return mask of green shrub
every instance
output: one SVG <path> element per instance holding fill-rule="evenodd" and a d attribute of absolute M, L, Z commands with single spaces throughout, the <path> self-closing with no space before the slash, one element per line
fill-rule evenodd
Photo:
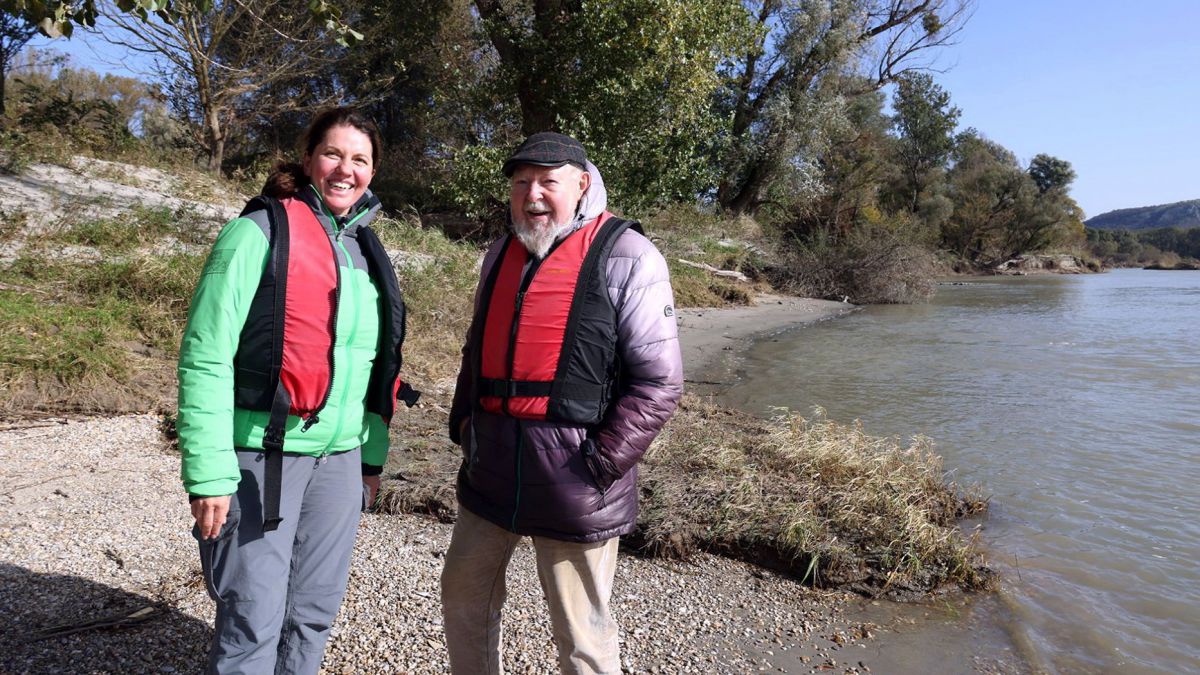
<path fill-rule="evenodd" d="M 22 112 L 17 120 L 23 129 L 45 132 L 52 129 L 63 134 L 76 143 L 93 150 L 116 148 L 130 142 L 133 138 L 126 125 L 126 121 L 117 106 L 111 101 L 93 98 L 77 99 L 71 94 L 61 94 L 49 88 L 28 84 L 20 90 Z"/>

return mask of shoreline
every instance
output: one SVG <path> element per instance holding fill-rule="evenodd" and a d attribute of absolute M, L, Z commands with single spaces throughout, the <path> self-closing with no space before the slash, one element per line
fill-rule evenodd
<path fill-rule="evenodd" d="M 701 392 L 712 394 L 731 384 L 737 358 L 758 340 L 775 333 L 842 316 L 860 310 L 859 306 L 848 303 L 799 297 L 763 294 L 756 296 L 754 305 L 718 308 L 681 308 L 677 310 L 680 343 L 683 359 L 686 388 L 702 387 Z"/>

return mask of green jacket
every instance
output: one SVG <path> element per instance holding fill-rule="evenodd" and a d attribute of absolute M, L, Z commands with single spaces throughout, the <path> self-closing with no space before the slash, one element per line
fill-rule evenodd
<path fill-rule="evenodd" d="M 260 448 L 270 413 L 234 407 L 234 358 L 250 306 L 269 258 L 269 223 L 266 211 L 255 211 L 227 223 L 218 236 L 194 294 L 180 350 L 178 435 L 182 458 L 182 477 L 185 489 L 193 496 L 215 496 L 235 493 L 240 477 L 234 448 Z M 389 446 L 388 429 L 381 416 L 365 411 L 367 386 L 380 341 L 380 295 L 368 272 L 356 238 L 358 228 L 370 223 L 380 206 L 367 194 L 347 217 L 333 218 L 314 190 L 307 188 L 299 195 L 313 210 L 333 242 L 340 268 L 333 362 L 332 390 L 318 422 L 302 432 L 303 420 L 289 415 L 283 443 L 287 452 L 316 456 L 362 447 L 362 463 L 378 467 L 384 464 Z"/>

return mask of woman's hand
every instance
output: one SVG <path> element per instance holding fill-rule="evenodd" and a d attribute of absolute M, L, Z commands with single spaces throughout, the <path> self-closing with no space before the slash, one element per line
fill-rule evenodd
<path fill-rule="evenodd" d="M 376 497 L 381 485 L 381 475 L 375 475 L 373 476 L 362 476 L 362 482 L 368 489 L 368 508 L 374 505 Z"/>
<path fill-rule="evenodd" d="M 191 512 L 199 529 L 201 539 L 211 539 L 217 536 L 225 522 L 229 509 L 232 495 L 212 497 L 201 497 L 191 502 L 190 506 Z"/>

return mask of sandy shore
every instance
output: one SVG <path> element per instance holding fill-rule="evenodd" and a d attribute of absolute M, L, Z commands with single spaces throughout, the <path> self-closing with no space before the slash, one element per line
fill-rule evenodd
<path fill-rule="evenodd" d="M 857 309 L 855 305 L 839 302 L 787 296 L 759 295 L 754 306 L 713 309 L 686 308 L 678 310 L 681 346 L 686 376 L 692 391 L 705 391 L 705 387 L 720 387 L 728 384 L 738 357 L 757 338 L 790 328 L 840 316 Z"/>
<path fill-rule="evenodd" d="M 212 606 L 200 578 L 186 505 L 178 483 L 178 458 L 162 439 L 151 415 L 14 425 L 0 432 L 0 611 L 6 619 L 0 639 L 0 672 L 199 672 L 211 630 Z M 861 599 L 846 594 L 815 591 L 749 565 L 705 554 L 684 565 L 621 555 L 612 607 L 622 629 L 622 657 L 626 672 L 695 673 L 796 672 L 894 672 L 871 645 L 878 628 L 862 618 Z M 326 655 L 325 673 L 446 673 L 437 580 L 451 527 L 424 517 L 368 514 L 360 529 L 350 587 Z M 766 298 L 756 307 L 721 310 L 682 310 L 680 319 L 689 379 L 705 381 L 755 336 L 840 314 L 851 308 L 840 303 L 788 298 Z M 529 546 L 521 546 L 510 569 L 505 641 L 508 672 L 545 673 L 557 668 Z"/>

